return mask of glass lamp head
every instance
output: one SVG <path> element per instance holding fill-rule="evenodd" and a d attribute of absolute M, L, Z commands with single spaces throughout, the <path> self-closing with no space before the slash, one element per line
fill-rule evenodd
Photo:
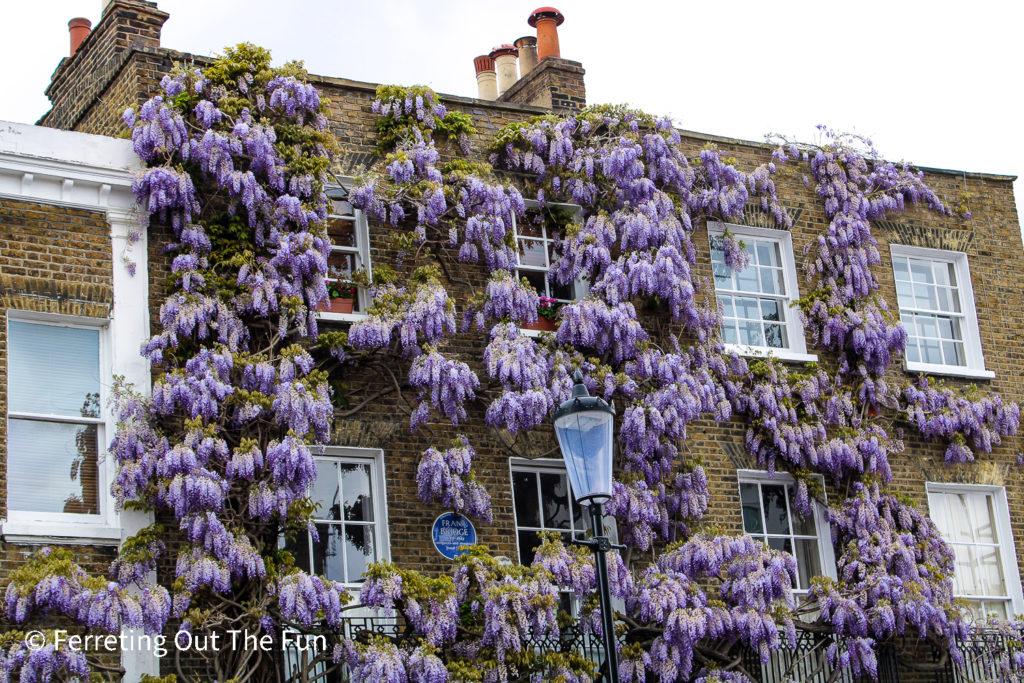
<path fill-rule="evenodd" d="M 570 399 L 560 405 L 554 413 L 554 427 L 575 498 L 582 505 L 607 502 L 612 494 L 612 479 L 614 408 L 599 397 L 592 397 L 583 383 L 582 374 L 578 369 L 574 376 L 575 385 Z"/>

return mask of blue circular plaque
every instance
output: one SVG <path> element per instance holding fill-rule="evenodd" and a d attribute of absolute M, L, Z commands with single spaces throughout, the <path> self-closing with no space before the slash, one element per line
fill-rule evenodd
<path fill-rule="evenodd" d="M 432 528 L 432 539 L 435 547 L 445 558 L 452 560 L 465 551 L 459 551 L 459 546 L 475 544 L 477 537 L 474 526 L 468 518 L 453 512 L 448 512 L 439 516 L 435 521 Z"/>

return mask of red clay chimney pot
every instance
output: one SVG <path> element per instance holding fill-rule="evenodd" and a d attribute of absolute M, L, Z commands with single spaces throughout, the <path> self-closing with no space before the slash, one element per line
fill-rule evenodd
<path fill-rule="evenodd" d="M 564 21 L 564 17 L 560 11 L 553 7 L 542 7 L 535 10 L 528 19 L 529 26 L 536 28 L 538 19 L 550 17 L 555 19 L 556 23 L 556 26 L 560 26 Z"/>
<path fill-rule="evenodd" d="M 484 71 L 494 71 L 495 67 L 493 58 L 488 55 L 481 55 L 474 58 L 474 64 L 477 75 L 478 74 Z"/>
<path fill-rule="evenodd" d="M 91 29 L 91 23 L 90 19 L 78 17 L 72 19 L 68 22 L 70 39 L 70 49 L 69 56 L 73 56 L 76 52 L 81 44 L 89 34 Z"/>
<path fill-rule="evenodd" d="M 558 10 L 552 7 L 541 7 L 534 11 L 528 19 L 529 25 L 537 29 L 537 50 L 538 62 L 549 57 L 560 58 L 560 51 L 557 27 L 563 23 L 564 17 Z"/>

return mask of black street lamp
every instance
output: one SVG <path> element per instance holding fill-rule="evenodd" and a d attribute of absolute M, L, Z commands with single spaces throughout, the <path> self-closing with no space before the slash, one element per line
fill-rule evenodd
<path fill-rule="evenodd" d="M 608 679 L 615 683 L 619 681 L 613 610 L 611 601 L 606 553 L 614 547 L 604 532 L 603 505 L 612 496 L 612 479 L 614 408 L 600 397 L 591 397 L 583 381 L 582 374 L 578 369 L 574 376 L 575 385 L 570 399 L 560 405 L 554 415 L 554 427 L 566 467 L 574 496 L 580 505 L 589 507 L 592 525 L 592 538 L 588 541 L 573 541 L 578 544 L 589 546 L 594 551 L 608 674 Z"/>

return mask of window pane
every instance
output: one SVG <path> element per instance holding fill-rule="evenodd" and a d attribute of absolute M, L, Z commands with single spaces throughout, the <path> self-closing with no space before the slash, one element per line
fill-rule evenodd
<path fill-rule="evenodd" d="M 376 550 L 373 526 L 367 525 L 356 525 L 345 525 L 345 544 L 347 556 L 348 574 L 347 582 L 358 582 L 362 580 L 362 575 L 366 570 L 369 564 L 376 560 Z"/>
<path fill-rule="evenodd" d="M 739 324 L 740 340 L 741 344 L 756 346 L 763 346 L 765 345 L 760 322 L 747 322 Z"/>
<path fill-rule="evenodd" d="M 906 257 L 896 257 L 893 261 L 895 279 L 898 281 L 909 281 L 909 271 Z"/>
<path fill-rule="evenodd" d="M 948 365 L 962 366 L 966 364 L 964 358 L 963 345 L 958 342 L 942 342 L 943 355 L 945 364 Z"/>
<path fill-rule="evenodd" d="M 515 471 L 512 476 L 513 482 L 514 501 L 517 525 L 521 527 L 541 527 L 540 519 L 536 477 L 535 473 Z"/>
<path fill-rule="evenodd" d="M 930 261 L 911 258 L 909 261 L 912 278 L 915 283 L 933 283 L 932 265 Z"/>
<path fill-rule="evenodd" d="M 80 425 L 13 419 L 8 419 L 8 463 L 7 467 L 8 509 L 41 512 L 98 514 L 98 425 Z"/>
<path fill-rule="evenodd" d="M 342 481 L 342 487 L 344 498 L 344 519 L 348 521 L 374 521 L 372 493 L 369 466 L 364 464 L 352 464 L 346 463 L 341 465 Z"/>
<path fill-rule="evenodd" d="M 526 279 L 531 284 L 540 296 L 547 296 L 546 272 L 523 270 L 517 271 L 517 277 Z"/>
<path fill-rule="evenodd" d="M 923 362 L 933 364 L 942 364 L 942 358 L 940 344 L 937 340 L 929 339 L 919 339 L 919 347 L 922 356 Z"/>
<path fill-rule="evenodd" d="M 716 289 L 732 289 L 732 270 L 723 262 L 721 263 L 713 263 L 712 266 Z"/>
<path fill-rule="evenodd" d="M 719 303 L 722 307 L 724 317 L 735 317 L 735 308 L 733 304 L 733 298 L 730 296 L 719 296 L 718 299 Z"/>
<path fill-rule="evenodd" d="M 959 300 L 958 291 L 943 287 L 938 288 L 938 309 L 948 312 L 959 312 Z"/>
<path fill-rule="evenodd" d="M 981 587 L 984 595 L 995 596 L 1007 595 L 1000 552 L 998 547 L 978 547 L 977 552 L 981 575 Z"/>
<path fill-rule="evenodd" d="M 355 254 L 335 250 L 330 253 L 328 260 L 328 270 L 327 277 L 334 279 L 351 279 L 358 268 L 358 260 Z"/>
<path fill-rule="evenodd" d="M 785 487 L 781 485 L 769 485 L 763 484 L 761 487 L 765 519 L 768 534 L 790 534 L 790 528 L 787 508 Z"/>
<path fill-rule="evenodd" d="M 961 542 L 969 543 L 974 541 L 970 518 L 970 494 L 962 493 L 948 493 L 944 495 L 947 503 L 949 527 L 947 535 L 943 534 L 947 540 L 954 543 Z"/>
<path fill-rule="evenodd" d="M 739 343 L 736 325 L 733 321 L 726 321 L 723 325 L 722 332 L 723 338 L 723 342 L 729 344 L 735 344 Z"/>
<path fill-rule="evenodd" d="M 531 565 L 533 561 L 536 547 L 540 545 L 541 541 L 538 533 L 534 531 L 528 531 L 520 530 L 518 534 L 520 559 L 519 560 L 520 564 L 527 565 Z"/>
<path fill-rule="evenodd" d="M 929 337 L 934 338 L 938 336 L 938 323 L 936 317 L 927 315 L 919 315 L 914 318 L 918 328 L 918 334 L 923 337 Z"/>
<path fill-rule="evenodd" d="M 764 327 L 766 346 L 773 348 L 786 348 L 786 340 L 783 326 L 776 324 L 769 324 Z"/>
<path fill-rule="evenodd" d="M 568 496 L 567 479 L 564 474 L 548 473 L 540 473 L 541 494 L 544 516 L 544 527 L 554 529 L 570 529 L 570 514 Z"/>
<path fill-rule="evenodd" d="M 333 246 L 357 247 L 357 243 L 355 233 L 355 220 L 351 218 L 347 219 L 338 217 L 330 217 L 327 222 L 327 231 Z"/>
<path fill-rule="evenodd" d="M 62 327 L 14 320 L 8 320 L 8 363 L 9 411 L 22 412 L 93 417 L 99 417 L 99 329 Z"/>
<path fill-rule="evenodd" d="M 314 514 L 317 519 L 334 520 L 341 520 L 339 505 L 340 501 L 340 492 L 338 475 L 337 462 L 330 460 L 316 459 L 317 474 L 311 495 L 313 502 L 318 503 L 319 507 Z"/>
<path fill-rule="evenodd" d="M 547 268 L 546 254 L 543 241 L 523 239 L 519 239 L 519 249 L 520 253 L 519 257 L 521 265 L 534 267 Z"/>
<path fill-rule="evenodd" d="M 764 293 L 773 294 L 785 294 L 781 270 L 776 269 L 760 268 L 760 274 L 761 288 Z"/>
<path fill-rule="evenodd" d="M 741 291 L 752 292 L 760 292 L 758 273 L 756 267 L 750 266 L 735 274 L 736 282 L 736 288 Z"/>
<path fill-rule="evenodd" d="M 780 266 L 780 260 L 778 254 L 778 244 L 774 242 L 759 241 L 756 241 L 757 264 L 761 265 Z"/>
<path fill-rule="evenodd" d="M 574 284 L 560 285 L 550 279 L 548 282 L 550 294 L 555 298 L 567 302 L 575 300 Z"/>
<path fill-rule="evenodd" d="M 346 582 L 342 553 L 342 524 L 316 524 L 318 539 L 312 540 L 313 556 L 313 562 L 312 569 L 313 573 L 324 575 L 330 580 L 342 582 Z"/>
<path fill-rule="evenodd" d="M 975 533 L 975 539 L 979 542 L 997 544 L 999 540 L 996 528 L 993 504 L 994 499 L 992 495 L 980 494 L 969 496 L 969 500 Z"/>
<path fill-rule="evenodd" d="M 796 547 L 794 555 L 797 563 L 799 580 L 799 588 L 804 589 L 809 588 L 810 584 L 810 579 L 821 574 L 819 551 L 817 540 L 801 539 L 796 539 L 795 542 Z"/>
<path fill-rule="evenodd" d="M 912 307 L 914 303 L 913 301 L 912 286 L 907 282 L 897 280 L 896 285 L 899 305 L 902 307 Z"/>
<path fill-rule="evenodd" d="M 977 603 L 980 607 L 982 619 L 989 618 L 999 619 L 1004 621 L 1010 618 L 1009 601 L 985 601 L 982 603 Z"/>
<path fill-rule="evenodd" d="M 744 524 L 744 531 L 748 533 L 755 534 L 763 533 L 764 531 L 762 524 L 760 502 L 758 499 L 758 488 L 756 484 L 745 484 L 740 484 L 740 490 L 743 520 Z"/>
<path fill-rule="evenodd" d="M 304 528 L 294 539 L 286 542 L 285 549 L 293 555 L 297 567 L 307 572 L 312 571 L 310 563 L 310 536 Z"/>
<path fill-rule="evenodd" d="M 950 262 L 942 263 L 936 261 L 934 269 L 937 284 L 956 286 L 957 283 L 954 263 Z"/>
<path fill-rule="evenodd" d="M 769 547 L 776 550 L 792 554 L 793 552 L 791 538 L 768 537 L 768 543 Z"/>
<path fill-rule="evenodd" d="M 749 320 L 760 320 L 760 313 L 759 300 L 755 298 L 743 297 L 735 297 L 734 302 L 738 318 Z"/>
<path fill-rule="evenodd" d="M 916 340 L 912 339 L 908 339 L 906 350 L 906 359 L 911 362 L 920 362 L 920 354 Z"/>
<path fill-rule="evenodd" d="M 765 299 L 761 301 L 762 319 L 766 321 L 781 321 L 781 314 L 779 304 L 777 301 Z"/>
<path fill-rule="evenodd" d="M 536 212 L 532 212 L 524 216 L 516 218 L 516 231 L 517 235 L 522 236 L 540 238 L 544 237 L 542 218 Z"/>
<path fill-rule="evenodd" d="M 934 310 L 938 308 L 938 299 L 935 287 L 927 284 L 916 284 L 915 282 L 914 287 L 915 302 L 916 307 L 929 310 Z"/>
<path fill-rule="evenodd" d="M 955 554 L 955 593 L 963 595 L 981 595 L 981 584 L 977 575 L 976 552 L 973 546 L 957 544 L 950 546 Z"/>
<path fill-rule="evenodd" d="M 794 508 L 792 504 L 794 496 L 794 487 L 788 486 L 787 491 L 790 503 L 791 519 L 793 527 L 793 533 L 796 535 L 813 536 L 817 536 L 814 515 L 800 515 Z"/>

